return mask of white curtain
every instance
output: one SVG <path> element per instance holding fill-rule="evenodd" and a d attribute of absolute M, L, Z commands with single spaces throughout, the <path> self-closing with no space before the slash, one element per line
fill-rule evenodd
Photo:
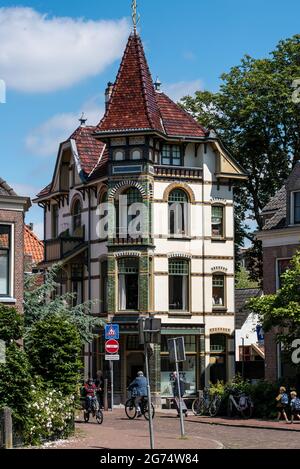
<path fill-rule="evenodd" d="M 182 275 L 182 299 L 183 311 L 187 311 L 188 309 L 188 303 L 187 305 L 188 297 L 188 276 L 184 275 L 183 277 Z"/>
<path fill-rule="evenodd" d="M 124 274 L 120 274 L 119 277 L 119 307 L 121 311 L 125 311 L 127 306 L 126 297 L 126 277 Z"/>

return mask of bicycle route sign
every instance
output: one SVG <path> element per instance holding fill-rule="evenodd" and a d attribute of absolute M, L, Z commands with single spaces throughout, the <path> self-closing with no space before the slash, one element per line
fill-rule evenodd
<path fill-rule="evenodd" d="M 119 340 L 119 324 L 107 324 L 105 327 L 105 340 L 111 340 L 109 339 Z"/>

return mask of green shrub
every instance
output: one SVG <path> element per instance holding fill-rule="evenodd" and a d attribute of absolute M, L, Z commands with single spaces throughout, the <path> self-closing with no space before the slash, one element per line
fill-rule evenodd
<path fill-rule="evenodd" d="M 29 360 L 35 374 L 39 375 L 47 385 L 62 392 L 64 396 L 67 396 L 75 394 L 77 384 L 80 376 L 79 371 L 81 367 L 80 355 L 81 347 L 81 341 L 76 326 L 70 323 L 66 317 L 65 319 L 60 315 L 53 314 L 52 316 L 37 322 L 33 325 L 28 335 L 26 342 L 26 348 Z"/>
<path fill-rule="evenodd" d="M 23 337 L 24 325 L 24 321 L 23 317 L 19 314 L 15 308 L 6 306 L 0 304 L 0 339 L 9 344 L 13 340 L 18 340 Z"/>

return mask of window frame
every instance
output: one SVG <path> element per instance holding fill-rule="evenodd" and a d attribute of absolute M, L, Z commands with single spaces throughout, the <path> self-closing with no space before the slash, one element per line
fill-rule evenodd
<path fill-rule="evenodd" d="M 216 203 L 215 203 L 211 205 L 211 234 L 212 240 L 221 240 L 225 239 L 226 236 L 225 231 L 226 224 L 225 223 L 225 212 L 226 214 L 225 206 L 224 204 Z M 216 208 L 222 209 L 222 224 L 221 222 L 222 228 L 222 234 L 218 235 L 213 234 L 213 209 Z"/>
<path fill-rule="evenodd" d="M 59 235 L 59 207 L 57 203 L 51 205 L 51 237 L 53 240 L 57 238 Z"/>
<path fill-rule="evenodd" d="M 181 167 L 183 158 L 182 157 L 182 149 L 180 145 L 176 144 L 163 144 L 161 150 L 161 156 L 160 161 L 161 159 L 161 165 L 166 166 L 168 166 Z M 168 149 L 169 151 L 169 156 L 164 156 L 164 150 L 165 150 Z M 176 150 L 175 149 L 179 150 L 179 158 L 178 157 L 178 156 L 174 156 L 174 154 Z M 174 164 L 174 160 L 178 160 L 179 159 L 179 163 L 180 164 Z M 169 162 L 165 164 L 164 160 L 169 160 Z"/>
<path fill-rule="evenodd" d="M 74 234 L 76 230 L 81 228 L 83 226 L 82 223 L 82 211 L 83 207 L 80 198 L 77 197 L 73 202 L 72 207 L 72 230 L 73 234 Z M 75 213 L 75 209 L 77 206 L 78 204 L 80 207 L 80 211 L 79 213 Z M 77 218 L 79 220 L 80 218 L 80 224 L 77 225 L 76 222 Z"/>
<path fill-rule="evenodd" d="M 9 227 L 9 247 L 0 249 L 1 251 L 5 251 L 8 253 L 7 258 L 7 270 L 6 274 L 7 284 L 7 289 L 5 294 L 0 294 L 0 302 L 6 299 L 13 299 L 14 285 L 14 224 L 4 222 L 0 222 L 0 226 Z"/>
<path fill-rule="evenodd" d="M 118 309 L 117 307 L 118 312 L 122 313 L 131 312 L 138 312 L 140 307 L 140 296 L 139 298 L 140 290 L 140 267 L 139 258 L 133 256 L 131 257 L 122 257 L 118 259 L 117 264 L 117 301 Z M 126 278 L 129 275 L 133 275 L 137 276 L 137 308 L 127 308 L 127 303 Z M 123 262 L 126 263 L 126 261 L 134 261 L 136 262 L 137 272 L 123 272 L 119 265 Z M 126 301 L 126 307 L 124 308 L 122 307 L 120 299 L 121 293 L 120 287 L 121 287 L 120 277 L 121 275 L 125 276 L 124 283 L 125 287 Z M 130 270 L 133 267 L 129 267 Z"/>
<path fill-rule="evenodd" d="M 189 238 L 190 234 L 190 197 L 184 189 L 180 187 L 176 188 L 176 187 L 168 194 L 168 236 L 172 239 Z M 184 230 L 180 233 L 181 232 L 176 233 L 174 228 L 174 232 L 172 232 L 171 227 L 171 207 L 175 204 L 179 204 L 183 212 L 183 224 Z M 174 192 L 180 192 L 184 195 L 186 200 L 179 201 L 170 201 L 171 197 Z"/>
<path fill-rule="evenodd" d="M 212 309 L 227 309 L 227 280 L 226 282 L 227 277 L 225 273 L 223 272 L 214 272 L 212 275 Z M 223 298 L 223 304 L 214 304 L 214 277 L 223 277 L 223 295 L 222 300 Z M 215 287 L 218 288 L 222 288 L 220 287 Z"/>
<path fill-rule="evenodd" d="M 295 213 L 296 204 L 295 203 L 295 199 L 297 194 L 300 194 L 300 191 L 292 191 L 291 194 L 291 209 L 290 213 L 291 223 L 293 225 L 300 225 L 300 219 L 298 220 L 296 220 Z"/>
<path fill-rule="evenodd" d="M 281 275 L 282 275 L 287 271 L 282 272 L 282 273 L 280 276 L 279 273 L 279 265 L 280 261 L 290 261 L 291 263 L 292 257 L 286 257 L 284 258 L 276 258 L 275 261 L 276 264 L 275 265 L 276 283 L 276 291 L 277 291 L 281 288 Z"/>
<path fill-rule="evenodd" d="M 184 313 L 190 313 L 191 288 L 191 282 L 190 263 L 190 259 L 176 258 L 170 258 L 168 264 L 168 308 L 169 314 Z M 186 298 L 181 297 L 181 302 L 183 306 L 182 309 L 174 308 L 171 307 L 171 277 L 180 277 L 184 277 L 183 276 L 187 278 L 186 285 Z M 171 268 L 172 263 L 177 263 L 175 262 L 181 263 L 186 265 L 186 273 L 183 271 L 176 274 L 175 272 L 171 272 Z M 184 308 L 184 303 L 186 303 L 186 308 Z"/>

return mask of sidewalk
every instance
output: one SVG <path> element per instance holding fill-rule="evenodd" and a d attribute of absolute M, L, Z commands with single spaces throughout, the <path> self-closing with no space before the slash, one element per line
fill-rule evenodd
<path fill-rule="evenodd" d="M 259 419 L 251 419 L 247 420 L 234 418 L 220 417 L 197 417 L 190 413 L 187 419 L 191 422 L 199 423 L 204 424 L 224 426 L 230 427 L 251 428 L 264 429 L 286 431 L 300 432 L 300 421 L 296 421 L 295 423 L 291 424 L 284 421 L 277 422 L 273 420 L 272 421 Z"/>

